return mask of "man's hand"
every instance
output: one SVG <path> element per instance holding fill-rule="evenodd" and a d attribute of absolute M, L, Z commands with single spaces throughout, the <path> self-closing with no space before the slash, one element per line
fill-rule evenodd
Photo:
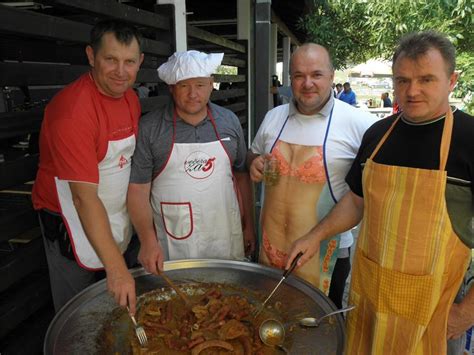
<path fill-rule="evenodd" d="M 117 271 L 107 271 L 107 287 L 108 291 L 118 304 L 123 307 L 129 306 L 130 314 L 134 315 L 136 311 L 136 300 L 135 283 L 134 279 L 131 275 L 127 269 L 123 270 Z"/>
<path fill-rule="evenodd" d="M 158 275 L 160 271 L 163 271 L 163 262 L 164 260 L 163 251 L 157 239 L 155 238 L 151 239 L 149 238 L 142 241 L 139 252 L 138 257 L 139 261 L 145 269 L 147 271 L 153 274 Z"/>
<path fill-rule="evenodd" d="M 302 252 L 303 256 L 298 260 L 297 267 L 300 267 L 316 254 L 319 250 L 321 241 L 342 232 L 350 229 L 359 223 L 362 218 L 364 208 L 363 199 L 349 190 L 342 198 L 325 217 L 304 236 L 293 243 L 287 260 L 286 269 L 290 268 L 292 260 L 296 257 L 298 253 Z"/>
<path fill-rule="evenodd" d="M 261 181 L 262 181 L 263 177 L 264 166 L 264 162 L 267 157 L 267 159 L 272 155 L 268 154 L 264 154 L 266 155 L 261 155 L 255 158 L 252 162 L 250 166 L 250 177 L 253 182 L 257 183 Z"/>
<path fill-rule="evenodd" d="M 473 316 L 468 312 L 464 310 L 461 304 L 454 303 L 451 308 L 448 316 L 447 333 L 447 339 L 457 339 L 463 335 L 466 331 L 468 329 L 473 325 Z"/>
<path fill-rule="evenodd" d="M 308 234 L 295 241 L 292 245 L 290 251 L 285 268 L 285 271 L 289 269 L 294 258 L 301 252 L 304 253 L 298 261 L 296 267 L 298 268 L 305 264 L 309 260 L 317 253 L 320 247 L 320 240 L 316 238 L 313 234 Z"/>

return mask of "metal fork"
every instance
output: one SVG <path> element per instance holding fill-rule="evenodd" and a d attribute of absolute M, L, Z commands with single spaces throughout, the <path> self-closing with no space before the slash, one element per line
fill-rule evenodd
<path fill-rule="evenodd" d="M 130 314 L 130 311 L 128 307 L 127 308 L 128 312 L 133 323 L 134 324 L 135 332 L 140 343 L 141 347 L 146 347 L 148 343 L 147 337 L 145 331 L 143 327 L 139 325 L 138 324 L 134 316 Z"/>

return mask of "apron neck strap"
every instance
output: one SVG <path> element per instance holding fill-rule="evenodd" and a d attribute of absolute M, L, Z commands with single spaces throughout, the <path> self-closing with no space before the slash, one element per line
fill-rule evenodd
<path fill-rule="evenodd" d="M 207 115 L 209 118 L 214 129 L 216 136 L 218 140 L 222 140 L 221 139 L 218 132 L 216 125 L 215 120 L 212 113 L 210 108 L 208 104 L 207 109 Z"/>
<path fill-rule="evenodd" d="M 379 142 L 374 150 L 370 156 L 369 159 L 372 160 L 378 152 L 380 148 L 386 140 L 390 134 L 393 130 L 398 121 L 400 120 L 402 113 L 400 113 L 387 131 Z"/>
<path fill-rule="evenodd" d="M 454 120 L 452 111 L 450 106 L 447 112 L 444 123 L 443 134 L 440 147 L 440 171 L 444 171 L 446 167 L 448 157 L 452 134 L 453 122 Z"/>
<path fill-rule="evenodd" d="M 453 124 L 453 114 L 450 106 L 449 108 L 444 121 L 443 132 L 440 147 L 440 161 L 439 170 L 443 171 L 445 170 L 449 153 L 449 149 L 451 141 L 452 132 Z M 370 156 L 369 160 L 372 160 L 388 137 L 393 130 L 397 123 L 401 118 L 403 111 L 397 117 L 390 127 L 379 142 L 374 150 Z"/>

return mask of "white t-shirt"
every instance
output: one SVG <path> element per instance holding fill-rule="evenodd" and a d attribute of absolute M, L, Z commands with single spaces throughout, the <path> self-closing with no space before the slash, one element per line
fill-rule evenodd
<path fill-rule="evenodd" d="M 289 104 L 278 106 L 267 113 L 256 135 L 251 147 L 252 152 L 260 155 L 269 153 L 287 117 L 288 121 L 280 137 L 285 142 L 302 145 L 321 146 L 323 145 L 328 125 L 331 108 L 335 105 L 330 123 L 325 149 L 325 159 L 327 166 L 330 186 L 333 198 L 337 201 L 350 189 L 345 181 L 345 177 L 350 168 L 359 148 L 364 133 L 378 118 L 366 111 L 360 110 L 339 100 L 335 100 L 331 94 L 329 101 L 318 113 L 310 116 L 303 115 L 297 111 L 293 101 Z M 352 233 L 348 231 L 341 234 L 340 248 L 350 247 L 353 243 Z"/>

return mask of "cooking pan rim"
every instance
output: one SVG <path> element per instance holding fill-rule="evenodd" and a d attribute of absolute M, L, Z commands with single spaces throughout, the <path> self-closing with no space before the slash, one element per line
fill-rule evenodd
<path fill-rule="evenodd" d="M 106 291 L 106 278 L 89 286 L 76 295 L 63 306 L 56 314 L 49 325 L 44 339 L 43 348 L 44 355 L 54 354 L 55 344 L 58 335 L 63 327 L 79 308 L 83 301 L 90 299 Z M 201 268 L 212 268 L 228 266 L 234 266 L 234 269 L 243 270 L 251 272 L 259 272 L 273 279 L 277 282 L 281 279 L 282 274 L 282 270 L 252 262 L 231 260 L 215 259 L 180 259 L 182 260 L 164 261 L 164 271 L 172 271 L 190 268 L 196 269 Z M 296 288 L 305 294 L 310 296 L 315 293 L 318 295 L 318 301 L 325 301 L 319 306 L 333 310 L 338 309 L 331 300 L 320 290 L 316 288 L 306 281 L 294 275 L 290 275 L 284 282 Z M 344 348 L 344 342 L 346 338 L 346 333 L 343 317 L 339 315 L 336 317 L 338 325 L 337 329 L 342 339 L 342 344 L 338 344 L 338 348 Z M 143 276 L 152 275 L 142 267 L 137 267 L 130 270 L 132 276 L 136 279 Z"/>

